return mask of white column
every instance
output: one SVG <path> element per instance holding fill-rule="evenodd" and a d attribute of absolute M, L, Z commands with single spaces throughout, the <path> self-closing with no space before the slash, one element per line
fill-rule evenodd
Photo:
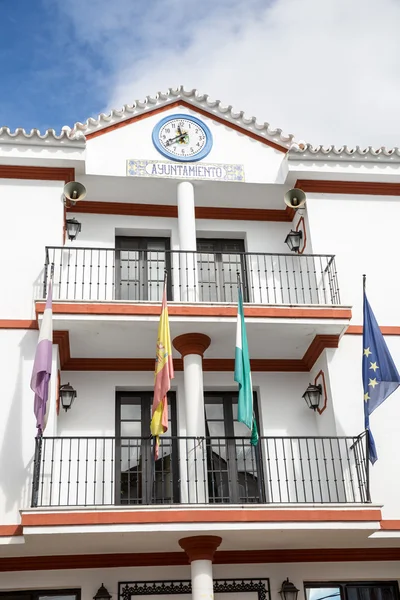
<path fill-rule="evenodd" d="M 197 437 L 201 437 L 205 435 L 204 395 L 203 386 L 202 355 L 196 354 L 188 354 L 183 357 L 184 371 L 185 406 L 186 424 L 186 432 L 187 436 Z"/>
<path fill-rule="evenodd" d="M 214 596 L 213 589 L 213 569 L 212 565 L 215 552 L 222 542 L 222 537 L 205 535 L 203 536 L 193 536 L 179 540 L 179 544 L 185 551 L 189 559 L 191 567 L 192 600 L 213 600 Z"/>
<path fill-rule="evenodd" d="M 213 591 L 213 575 L 212 560 L 193 560 L 191 564 L 192 600 L 213 600 L 214 596 Z"/>
<path fill-rule="evenodd" d="M 179 255 L 179 271 L 180 275 L 179 288 L 181 291 L 180 300 L 187 302 L 195 302 L 198 300 L 197 285 L 197 263 L 195 251 L 197 247 L 196 240 L 195 206 L 194 195 L 194 187 L 192 183 L 183 181 L 179 183 L 177 189 L 178 221 L 180 251 L 184 251 Z"/>
<path fill-rule="evenodd" d="M 184 448 L 179 449 L 184 452 L 186 460 L 180 460 L 184 468 L 181 473 L 181 479 L 187 483 L 182 487 L 182 502 L 187 502 L 193 504 L 203 504 L 208 502 L 206 447 L 205 441 L 200 439 L 205 437 L 205 420 L 202 361 L 205 350 L 209 347 L 211 340 L 207 335 L 198 333 L 188 333 L 177 337 L 173 341 L 173 345 L 182 355 L 184 367 L 184 380 L 186 431 L 187 440 Z"/>

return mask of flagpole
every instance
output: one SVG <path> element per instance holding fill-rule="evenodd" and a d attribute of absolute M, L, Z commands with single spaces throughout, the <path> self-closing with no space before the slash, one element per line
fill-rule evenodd
<path fill-rule="evenodd" d="M 369 457 L 369 433 L 367 429 L 366 430 L 366 444 L 365 448 L 366 460 L 366 490 L 367 500 L 368 502 L 370 498 L 369 485 L 369 470 L 370 472 L 369 465 L 370 462 Z M 363 274 L 363 295 L 364 298 L 365 296 L 366 290 L 366 274 Z M 365 323 L 363 323 L 363 330 L 364 332 Z M 363 303 L 365 301 L 363 297 Z M 369 416 L 368 418 L 368 423 L 369 421 Z"/>
<path fill-rule="evenodd" d="M 34 467 L 33 473 L 32 488 L 32 507 L 37 507 L 38 501 L 39 489 L 39 485 L 41 466 L 42 456 L 43 436 L 43 432 L 41 428 L 39 428 L 35 439 Z M 55 266 L 53 261 L 50 266 L 50 281 L 53 285 L 54 273 L 54 268 Z M 47 265 L 46 268 L 45 277 L 45 281 L 46 303 L 49 290 L 47 284 Z"/>
<path fill-rule="evenodd" d="M 151 481 L 153 485 L 153 483 L 155 476 L 155 466 L 157 451 L 157 439 L 154 435 L 153 440 L 153 458 L 151 468 Z M 164 275 L 163 290 L 163 295 L 164 293 L 164 289 L 167 293 L 166 285 L 167 287 L 168 276 L 168 272 L 167 268 L 164 268 Z"/>
<path fill-rule="evenodd" d="M 39 488 L 40 472 L 42 453 L 42 447 L 43 439 L 41 430 L 39 430 L 37 435 L 35 439 L 34 467 L 33 473 L 32 488 L 32 507 L 36 508 L 38 504 Z"/>

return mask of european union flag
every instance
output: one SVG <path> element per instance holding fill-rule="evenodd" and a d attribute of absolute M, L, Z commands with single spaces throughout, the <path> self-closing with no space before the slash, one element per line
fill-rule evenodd
<path fill-rule="evenodd" d="M 364 395 L 364 403 L 365 429 L 367 430 L 369 439 L 369 457 L 372 464 L 378 459 L 374 440 L 370 430 L 369 417 L 376 408 L 385 401 L 386 398 L 395 391 L 400 384 L 400 377 L 374 315 L 364 291 L 364 295 L 363 318 L 364 322 L 363 329 L 363 359 L 362 368 Z"/>

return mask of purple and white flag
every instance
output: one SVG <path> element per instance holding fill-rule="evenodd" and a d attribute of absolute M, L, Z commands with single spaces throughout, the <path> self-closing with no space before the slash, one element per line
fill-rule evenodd
<path fill-rule="evenodd" d="M 53 335 L 52 312 L 52 281 L 50 280 L 45 310 L 43 315 L 35 357 L 31 380 L 31 390 L 35 393 L 34 406 L 34 413 L 36 417 L 38 432 L 40 436 L 43 432 L 47 423 L 48 403 L 49 383 L 51 375 L 52 359 L 52 345 Z"/>

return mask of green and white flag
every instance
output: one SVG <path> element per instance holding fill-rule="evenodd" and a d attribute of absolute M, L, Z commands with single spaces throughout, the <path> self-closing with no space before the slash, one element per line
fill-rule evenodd
<path fill-rule="evenodd" d="M 238 420 L 246 425 L 251 430 L 251 444 L 255 446 L 258 442 L 258 433 L 253 410 L 253 394 L 249 355 L 246 330 L 244 316 L 242 292 L 239 284 L 238 289 L 238 302 L 237 325 L 236 335 L 235 364 L 234 379 L 239 385 L 238 412 Z"/>

